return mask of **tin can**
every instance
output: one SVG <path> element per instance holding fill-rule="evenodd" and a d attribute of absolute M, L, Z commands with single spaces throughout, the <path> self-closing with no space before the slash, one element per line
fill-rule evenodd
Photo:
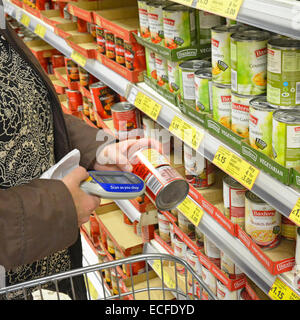
<path fill-rule="evenodd" d="M 215 169 L 214 165 L 198 153 L 192 148 L 185 144 L 184 145 L 184 156 L 185 176 L 188 182 L 196 188 L 205 189 L 211 186 L 215 181 Z"/>
<path fill-rule="evenodd" d="M 78 66 L 73 60 L 66 57 L 65 58 L 65 64 L 67 76 L 68 82 L 78 82 L 79 80 L 79 70 Z"/>
<path fill-rule="evenodd" d="M 90 23 L 87 24 L 88 30 L 88 31 L 92 36 L 95 42 L 96 42 L 97 37 L 96 34 L 96 24 Z"/>
<path fill-rule="evenodd" d="M 186 197 L 189 191 L 189 186 L 188 184 L 169 163 L 167 159 L 160 153 L 156 149 L 152 149 L 147 147 L 144 147 L 136 152 L 133 147 L 133 149 L 130 153 L 128 158 L 133 166 L 133 172 L 145 181 L 146 187 L 146 193 L 152 202 L 154 202 L 156 206 L 159 210 L 170 210 L 178 206 Z"/>
<path fill-rule="evenodd" d="M 239 300 L 246 300 L 244 301 L 249 300 L 253 300 L 250 295 L 247 291 L 247 289 L 246 288 L 242 288 L 239 296 Z"/>
<path fill-rule="evenodd" d="M 164 7 L 165 3 L 162 1 L 155 1 L 151 2 L 148 2 L 147 5 L 148 20 L 150 33 L 150 38 L 152 43 L 159 44 L 163 45 L 164 34 L 163 27 L 163 12 L 162 8 Z"/>
<path fill-rule="evenodd" d="M 174 243 L 175 239 L 174 241 L 176 235 L 174 230 L 174 226 L 171 222 L 170 225 L 170 244 L 173 250 L 174 250 Z"/>
<path fill-rule="evenodd" d="M 111 105 L 115 103 L 114 98 L 114 96 L 111 89 L 102 82 L 100 81 L 89 86 L 89 90 L 90 90 L 94 107 L 94 108 L 98 113 L 102 120 L 112 119 L 111 106 Z M 104 99 L 107 98 L 106 100 Z"/>
<path fill-rule="evenodd" d="M 167 6 L 162 9 L 163 18 L 163 22 L 164 44 L 166 48 L 172 49 L 188 47 L 196 44 L 196 36 L 195 13 L 195 9 L 183 5 L 177 4 L 172 4 Z"/>
<path fill-rule="evenodd" d="M 199 250 L 204 253 L 204 234 L 198 229 L 200 228 L 195 228 L 195 236 L 196 244 Z"/>
<path fill-rule="evenodd" d="M 125 54 L 124 41 L 123 39 L 119 37 L 115 37 L 115 48 L 116 58 L 116 62 L 122 65 L 125 65 Z"/>
<path fill-rule="evenodd" d="M 185 61 L 179 64 L 179 69 L 180 91 L 180 100 L 185 103 L 187 104 L 194 105 L 195 103 L 195 86 L 194 75 L 195 71 L 202 68 L 208 67 L 212 66 L 210 62 L 205 60 L 188 60 L 190 61 Z"/>
<path fill-rule="evenodd" d="M 248 30 L 236 33 L 231 35 L 231 86 L 233 92 L 244 95 L 257 95 L 264 94 L 266 90 L 267 80 L 267 42 L 270 36 L 269 32 L 252 30 Z"/>
<path fill-rule="evenodd" d="M 81 95 L 80 91 L 67 89 L 64 91 L 66 91 L 68 102 L 69 110 L 75 112 L 80 111 L 82 108 L 83 101 L 82 98 L 82 93 Z"/>
<path fill-rule="evenodd" d="M 213 114 L 213 118 L 214 120 L 219 122 L 220 123 L 224 126 L 230 129 L 231 127 L 231 89 L 230 85 L 225 85 L 219 84 L 212 82 L 212 98 Z"/>
<path fill-rule="evenodd" d="M 180 211 L 178 214 L 178 226 L 182 232 L 186 234 L 189 238 L 195 238 L 195 228 L 194 224 L 190 222 L 190 220 L 185 217 Z"/>
<path fill-rule="evenodd" d="M 151 51 L 150 49 L 145 47 L 146 68 L 148 78 L 152 79 L 157 80 L 157 75 L 155 63 L 155 52 Z"/>
<path fill-rule="evenodd" d="M 63 55 L 52 55 L 51 58 L 52 65 L 53 69 L 60 67 L 65 67 L 65 59 Z"/>
<path fill-rule="evenodd" d="M 201 276 L 202 270 L 202 269 L 201 265 L 197 256 L 191 249 L 187 248 L 186 253 L 186 260 L 193 269 L 197 274 L 197 275 Z M 195 279 L 189 271 L 188 273 L 187 278 L 190 286 L 194 285 L 194 289 L 195 288 L 197 283 Z M 196 293 L 196 290 L 195 291 Z"/>
<path fill-rule="evenodd" d="M 144 133 L 144 137 L 153 137 L 153 133 L 155 128 L 155 121 L 149 117 L 144 114 L 142 116 L 142 126 Z"/>
<path fill-rule="evenodd" d="M 107 236 L 107 250 L 114 259 L 115 257 L 115 246 L 112 240 Z"/>
<path fill-rule="evenodd" d="M 113 33 L 107 30 L 104 31 L 105 37 L 105 46 L 106 56 L 110 59 L 115 60 L 116 56 L 115 47 L 115 37 Z"/>
<path fill-rule="evenodd" d="M 217 280 L 217 298 L 220 300 L 238 300 L 239 296 L 239 294 L 241 290 L 230 291 L 220 280 Z"/>
<path fill-rule="evenodd" d="M 280 241 L 281 231 L 281 215 L 275 209 L 251 192 L 247 190 L 245 197 L 245 231 L 260 248 L 265 249 L 270 249 L 275 247 L 279 245 Z"/>
<path fill-rule="evenodd" d="M 295 241 L 297 238 L 297 225 L 295 224 L 290 220 L 284 216 L 282 214 L 281 221 L 281 234 L 285 239 Z"/>
<path fill-rule="evenodd" d="M 88 32 L 87 21 L 83 20 L 84 19 L 77 18 L 77 28 L 78 32 L 82 33 L 86 33 Z"/>
<path fill-rule="evenodd" d="M 273 114 L 276 109 L 266 101 L 266 96 L 259 96 L 251 100 L 250 99 L 249 116 L 249 139 L 251 147 L 255 149 L 260 151 L 268 156 L 272 157 L 272 128 Z"/>
<path fill-rule="evenodd" d="M 132 71 L 137 70 L 141 70 L 145 69 L 146 65 L 145 64 L 145 51 L 144 47 L 137 43 L 130 43 L 124 42 L 125 54 L 125 66 L 127 69 Z"/>
<path fill-rule="evenodd" d="M 175 234 L 174 243 L 174 256 L 175 256 L 179 258 L 185 259 L 186 255 L 187 245 L 176 235 Z M 183 275 L 185 272 L 185 267 L 181 264 L 177 263 L 176 265 L 176 269 L 179 274 L 179 275 Z"/>
<path fill-rule="evenodd" d="M 222 25 L 225 23 L 225 19 L 223 17 L 201 10 L 197 10 L 196 17 L 196 26 L 198 37 L 198 43 L 201 45 L 210 44 L 211 42 L 211 29 L 216 26 Z"/>
<path fill-rule="evenodd" d="M 211 261 L 218 267 L 220 268 L 221 258 L 221 256 L 220 249 L 214 245 L 214 243 L 207 238 L 208 237 L 204 235 L 204 250 L 205 254 L 209 259 Z"/>
<path fill-rule="evenodd" d="M 105 35 L 105 30 L 104 28 L 97 25 L 96 26 L 96 36 L 97 48 L 98 52 L 104 55 L 106 54 L 106 49 L 105 42 L 106 44 Z"/>
<path fill-rule="evenodd" d="M 95 113 L 98 112 L 94 110 L 94 107 L 92 99 L 91 100 L 88 96 L 89 113 L 89 118 L 91 121 L 92 122 L 97 126 L 97 122 L 95 117 Z"/>
<path fill-rule="evenodd" d="M 273 159 L 278 163 L 283 166 L 287 168 L 291 168 L 296 167 L 300 165 L 300 115 L 299 110 L 278 110 L 273 113 L 273 126 L 272 137 Z"/>
<path fill-rule="evenodd" d="M 268 63 L 267 70 L 268 68 L 267 77 L 267 101 L 274 105 L 284 108 L 294 108 L 300 105 L 300 67 L 299 63 L 300 47 L 300 41 L 289 38 L 278 38 L 276 39 L 271 39 L 268 43 Z"/>
<path fill-rule="evenodd" d="M 63 18 L 67 20 L 72 20 L 72 16 L 68 11 L 68 6 L 66 5 L 63 9 Z"/>
<path fill-rule="evenodd" d="M 233 92 L 232 91 L 231 98 L 232 103 L 231 114 L 231 130 L 240 136 L 244 138 L 248 138 L 249 136 L 249 112 L 250 100 L 251 100 L 256 96 L 248 96 L 237 94 Z"/>
<path fill-rule="evenodd" d="M 217 25 L 211 29 L 211 36 L 212 70 L 212 79 L 215 83 L 226 84 L 231 84 L 231 71 L 230 48 L 230 38 L 232 34 L 242 30 L 246 29 L 246 27 L 239 25 L 231 26 L 221 25 Z"/>
<path fill-rule="evenodd" d="M 167 89 L 168 87 L 168 68 L 167 59 L 164 58 L 156 54 L 155 57 L 155 63 L 157 75 L 157 83 L 158 85 Z"/>
<path fill-rule="evenodd" d="M 137 1 L 138 7 L 139 19 L 139 23 L 140 29 L 139 27 L 141 37 L 144 38 L 150 38 L 150 33 L 148 17 L 147 4 L 148 0 L 139 0 Z"/>
<path fill-rule="evenodd" d="M 88 117 L 90 116 L 89 105 L 88 101 L 88 97 L 83 95 L 82 97 L 83 103 L 82 107 L 83 109 L 83 114 Z"/>
<path fill-rule="evenodd" d="M 168 77 L 168 87 L 169 91 L 173 93 L 177 93 L 179 90 L 180 85 L 179 74 L 179 64 L 182 62 L 176 62 L 168 60 L 167 59 Z"/>
<path fill-rule="evenodd" d="M 158 212 L 157 214 L 158 216 L 158 220 L 159 234 L 162 239 L 163 240 L 168 243 L 170 243 L 170 228 L 171 224 L 169 221 L 162 213 Z"/>
<path fill-rule="evenodd" d="M 247 189 L 235 180 L 229 176 L 225 176 L 223 179 L 223 189 L 224 211 L 224 215 L 230 220 L 234 223 L 237 224 L 244 230 L 245 226 L 245 194 Z"/>
<path fill-rule="evenodd" d="M 202 278 L 205 284 L 207 285 L 214 295 L 217 295 L 217 280 L 215 276 L 203 265 L 202 266 Z M 202 296 L 202 300 L 208 300 L 208 295 L 206 291 L 204 290 L 203 289 Z"/>
<path fill-rule="evenodd" d="M 221 270 L 231 279 L 236 279 L 244 275 L 243 274 L 243 273 L 235 263 L 222 251 L 221 250 L 221 255 L 220 266 Z"/>
<path fill-rule="evenodd" d="M 88 89 L 90 84 L 92 83 L 92 78 L 89 73 L 89 72 L 85 70 L 85 69 L 80 66 L 79 67 L 79 80 L 80 86 Z"/>
<path fill-rule="evenodd" d="M 141 128 L 141 118 L 140 111 L 133 105 L 127 102 L 120 102 L 111 106 L 112 116 L 114 126 L 114 130 L 116 135 L 119 139 L 123 136 L 129 131 L 135 129 Z"/>
<path fill-rule="evenodd" d="M 194 79 L 195 85 L 195 90 L 196 110 L 199 111 L 209 113 L 211 113 L 212 109 L 212 73 L 211 68 L 202 68 L 204 69 L 197 70 L 195 73 Z"/>

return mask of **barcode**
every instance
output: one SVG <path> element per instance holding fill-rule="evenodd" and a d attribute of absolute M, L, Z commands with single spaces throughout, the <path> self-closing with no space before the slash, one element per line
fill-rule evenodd
<path fill-rule="evenodd" d="M 162 185 L 158 179 L 157 180 L 156 176 L 152 175 L 148 180 L 146 184 L 147 184 L 148 188 L 156 195 L 158 191 L 159 191 L 162 186 Z"/>
<path fill-rule="evenodd" d="M 231 84 L 232 90 L 237 91 L 238 87 L 237 89 L 237 72 L 235 70 L 231 70 Z"/>
<path fill-rule="evenodd" d="M 297 101 L 295 101 L 296 105 L 299 104 L 300 104 L 300 82 L 297 82 L 296 85 L 296 96 L 295 100 Z"/>

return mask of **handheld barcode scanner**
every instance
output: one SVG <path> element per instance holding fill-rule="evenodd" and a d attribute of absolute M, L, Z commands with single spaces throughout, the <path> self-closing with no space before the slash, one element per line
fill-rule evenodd
<path fill-rule="evenodd" d="M 145 189 L 144 181 L 134 174 L 133 173 L 117 171 L 89 171 L 89 178 L 80 185 L 80 188 L 87 193 L 93 195 L 108 199 L 120 199 L 118 200 L 127 199 L 133 199 L 144 193 Z"/>

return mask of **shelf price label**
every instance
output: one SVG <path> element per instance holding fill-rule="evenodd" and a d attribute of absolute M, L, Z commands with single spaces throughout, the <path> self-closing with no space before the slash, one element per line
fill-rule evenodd
<path fill-rule="evenodd" d="M 198 149 L 202 140 L 204 136 L 204 133 L 198 130 L 191 125 L 186 122 L 182 119 L 177 116 L 174 116 L 170 125 L 169 130 L 169 131 L 191 147 L 196 150 Z"/>
<path fill-rule="evenodd" d="M 299 226 L 300 226 L 300 198 L 299 198 L 296 204 L 291 212 L 289 216 L 289 219 Z"/>
<path fill-rule="evenodd" d="M 300 300 L 300 296 L 296 293 L 288 286 L 281 280 L 278 278 L 277 277 L 271 288 L 268 294 L 274 300 Z"/>
<path fill-rule="evenodd" d="M 163 268 L 163 278 L 165 285 L 169 288 L 175 289 L 176 286 L 174 281 L 173 281 L 168 273 Z M 153 265 L 152 263 L 152 268 L 154 269 L 161 279 L 162 279 L 162 274 L 161 270 L 162 270 L 161 266 L 161 261 L 159 260 L 154 260 Z"/>
<path fill-rule="evenodd" d="M 179 209 L 185 217 L 189 219 L 189 221 L 195 225 L 197 227 L 199 224 L 204 213 L 201 207 L 188 197 L 178 206 L 177 205 L 177 209 Z"/>
<path fill-rule="evenodd" d="M 224 16 L 231 19 L 236 19 L 241 6 L 243 2 L 243 0 L 221 0 L 223 1 L 217 0 L 197 0 L 197 3 L 196 8 L 202 10 L 210 12 L 217 15 Z"/>
<path fill-rule="evenodd" d="M 30 23 L 30 19 L 29 16 L 25 15 L 27 14 L 22 14 L 20 21 L 24 26 L 28 27 Z"/>
<path fill-rule="evenodd" d="M 72 59 L 78 64 L 82 67 L 86 66 L 87 58 L 78 53 L 79 52 L 73 51 L 71 55 L 71 59 Z"/>
<path fill-rule="evenodd" d="M 44 38 L 46 31 L 46 27 L 43 26 L 39 24 L 37 24 L 35 29 L 34 32 L 34 33 L 38 35 L 39 37 Z"/>
<path fill-rule="evenodd" d="M 247 189 L 251 190 L 260 171 L 254 167 L 238 156 L 233 153 L 222 146 L 220 146 L 217 151 L 214 157 L 213 162 L 214 164 L 230 175 L 236 180 L 246 187 Z"/>
<path fill-rule="evenodd" d="M 156 121 L 158 117 L 162 107 L 160 104 L 153 100 L 149 97 L 143 93 L 139 91 L 140 92 L 137 92 L 135 99 L 133 103 L 135 106 L 151 118 Z"/>

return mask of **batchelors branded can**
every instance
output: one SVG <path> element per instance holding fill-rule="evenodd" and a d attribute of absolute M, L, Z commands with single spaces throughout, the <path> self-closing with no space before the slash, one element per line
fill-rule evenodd
<path fill-rule="evenodd" d="M 212 98 L 213 114 L 213 118 L 214 120 L 219 122 L 220 123 L 224 126 L 230 129 L 231 127 L 231 89 L 230 85 L 225 85 L 219 84 L 212 82 Z"/>
<path fill-rule="evenodd" d="M 237 290 L 231 291 L 219 280 L 217 280 L 217 298 L 220 300 L 238 300 L 239 298 L 240 293 L 241 289 Z"/>
<path fill-rule="evenodd" d="M 168 68 L 167 59 L 164 58 L 156 54 L 155 57 L 155 64 L 157 76 L 157 83 L 158 85 L 167 89 L 168 89 Z"/>
<path fill-rule="evenodd" d="M 160 44 L 163 45 L 164 34 L 163 27 L 163 10 L 162 10 L 165 5 L 165 2 L 161 1 L 155 1 L 151 2 L 148 2 L 147 5 L 148 20 L 150 33 L 151 42 L 156 44 Z"/>
<path fill-rule="evenodd" d="M 146 193 L 152 202 L 154 202 L 156 206 L 159 210 L 170 210 L 178 206 L 186 197 L 189 191 L 189 186 L 186 180 L 181 176 L 178 173 L 173 167 L 171 167 L 167 159 L 155 149 L 145 147 L 137 151 L 131 150 L 128 156 L 129 160 L 133 167 L 133 172 L 145 181 L 146 187 Z"/>
<path fill-rule="evenodd" d="M 222 271 L 226 274 L 227 274 L 230 279 L 235 279 L 240 277 L 243 276 L 243 273 L 235 263 L 222 251 L 221 252 L 221 265 L 220 267 Z"/>
<path fill-rule="evenodd" d="M 164 42 L 166 48 L 172 49 L 188 47 L 194 45 L 196 42 L 195 14 L 195 9 L 191 8 L 178 4 L 172 4 L 163 8 L 163 20 Z"/>
<path fill-rule="evenodd" d="M 221 257 L 220 253 L 220 249 L 214 245 L 214 243 L 207 238 L 208 237 L 204 235 L 204 251 L 206 256 L 218 267 L 220 267 Z"/>
<path fill-rule="evenodd" d="M 273 124 L 272 139 L 273 159 L 278 163 L 283 166 L 287 168 L 291 168 L 296 167 L 300 165 L 300 114 L 299 110 L 276 110 L 273 114 Z"/>
<path fill-rule="evenodd" d="M 265 96 L 259 96 L 251 100 L 250 99 L 249 116 L 249 140 L 251 147 L 255 149 L 260 151 L 268 156 L 272 156 L 272 129 L 273 113 L 277 109 L 271 105 L 267 101 Z"/>
<path fill-rule="evenodd" d="M 157 75 L 155 63 L 155 52 L 151 51 L 150 49 L 145 47 L 146 68 L 147 74 L 147 75 L 150 79 L 157 80 Z"/>
<path fill-rule="evenodd" d="M 267 42 L 270 36 L 269 32 L 252 30 L 245 30 L 247 31 L 238 32 L 231 35 L 231 81 L 232 91 L 239 94 L 248 95 L 257 95 L 264 94 L 266 90 L 267 80 Z"/>
<path fill-rule="evenodd" d="M 186 253 L 186 260 L 197 274 L 200 276 L 201 276 L 202 268 L 201 264 L 199 261 L 198 257 L 191 249 L 187 248 Z M 188 274 L 187 278 L 190 286 L 194 285 L 194 289 L 196 293 L 196 291 L 195 289 L 198 283 L 196 283 L 195 279 L 189 271 Z"/>
<path fill-rule="evenodd" d="M 171 241 L 170 236 L 170 227 L 171 223 L 169 221 L 162 213 L 158 212 L 157 214 L 158 216 L 158 220 L 159 234 L 162 240 L 163 240 L 168 243 Z"/>
<path fill-rule="evenodd" d="M 276 247 L 280 243 L 281 231 L 281 215 L 275 209 L 251 192 L 247 191 L 245 195 L 245 231 L 260 248 L 265 249 L 270 249 Z"/>
<path fill-rule="evenodd" d="M 217 295 L 217 280 L 215 276 L 203 265 L 202 266 L 202 271 L 201 275 L 204 282 L 214 294 L 215 295 Z M 202 300 L 208 300 L 208 293 L 204 290 L 203 289 L 202 296 Z"/>
<path fill-rule="evenodd" d="M 300 50 L 300 41 L 288 38 L 278 38 L 276 39 L 271 39 L 268 43 L 268 59 L 267 90 L 267 101 L 274 105 L 284 108 L 293 108 L 300 105 L 300 66 L 299 62 Z"/>
<path fill-rule="evenodd" d="M 115 60 L 116 56 L 115 47 L 115 37 L 113 33 L 107 30 L 104 31 L 105 37 L 105 51 L 106 56 L 110 59 Z"/>
<path fill-rule="evenodd" d="M 124 42 L 125 56 L 125 67 L 129 70 L 131 71 L 145 69 L 145 54 L 144 47 L 141 45 L 137 43 L 130 43 Z"/>
<path fill-rule="evenodd" d="M 82 110 L 82 103 L 83 105 L 82 94 L 81 95 L 80 91 L 67 89 L 65 90 L 67 95 L 68 105 L 70 111 L 77 112 Z"/>
<path fill-rule="evenodd" d="M 244 187 L 234 179 L 229 176 L 225 176 L 223 179 L 223 189 L 224 211 L 224 215 L 230 220 L 234 223 L 237 224 L 244 230 L 245 222 L 245 194 L 247 189 Z"/>
<path fill-rule="evenodd" d="M 194 105 L 195 103 L 195 86 L 194 75 L 195 71 L 202 68 L 208 67 L 212 66 L 210 62 L 205 60 L 188 60 L 190 61 L 185 61 L 181 63 L 180 62 L 179 69 L 180 91 L 180 100 L 185 103 L 187 104 Z"/>
<path fill-rule="evenodd" d="M 116 56 L 115 58 L 117 63 L 122 64 L 120 65 L 125 65 L 125 54 L 124 41 L 123 39 L 119 37 L 115 37 L 115 52 Z"/>
<path fill-rule="evenodd" d="M 168 78 L 169 86 L 168 84 L 169 91 L 173 93 L 173 92 L 176 93 L 179 91 L 180 84 L 179 75 L 179 64 L 182 62 L 175 62 L 168 60 L 167 59 L 168 71 Z"/>
<path fill-rule="evenodd" d="M 227 84 L 231 84 L 231 71 L 230 48 L 230 43 L 231 39 L 230 38 L 233 33 L 246 29 L 246 27 L 239 25 L 230 26 L 222 25 L 217 25 L 211 29 L 211 35 L 212 69 L 212 78 L 215 83 Z"/>
<path fill-rule="evenodd" d="M 232 103 L 231 114 L 231 130 L 237 134 L 244 138 L 248 138 L 249 136 L 249 112 L 250 100 L 251 100 L 256 96 L 248 96 L 237 94 L 233 92 L 232 91 L 231 98 Z"/>
<path fill-rule="evenodd" d="M 190 238 L 195 238 L 195 228 L 194 224 L 190 222 L 190 220 L 185 217 L 180 211 L 178 214 L 178 226 L 182 231 L 184 233 Z"/>
<path fill-rule="evenodd" d="M 194 80 L 195 84 L 195 90 L 196 110 L 198 111 L 210 113 L 212 112 L 212 75 L 211 68 L 204 68 L 196 71 L 195 72 Z"/>
<path fill-rule="evenodd" d="M 68 82 L 78 82 L 79 80 L 79 70 L 78 66 L 72 59 L 65 57 L 65 64 L 67 76 Z"/>
<path fill-rule="evenodd" d="M 105 30 L 104 28 L 97 25 L 96 26 L 96 36 L 97 48 L 98 52 L 105 55 L 106 51 L 106 49 L 105 42 L 106 44 L 105 35 Z"/>
<path fill-rule="evenodd" d="M 297 225 L 290 220 L 284 216 L 282 214 L 281 221 L 281 234 L 285 239 L 292 240 L 296 240 L 297 238 Z"/>
<path fill-rule="evenodd" d="M 142 38 L 150 38 L 150 34 L 148 17 L 147 6 L 147 0 L 138 0 L 138 6 L 139 16 L 140 34 Z"/>
<path fill-rule="evenodd" d="M 175 235 L 174 240 L 174 256 L 184 259 L 186 258 L 186 254 L 187 246 L 177 235 Z M 185 272 L 185 267 L 181 264 L 177 263 L 176 265 L 176 269 L 179 274 L 179 275 L 183 275 Z"/>

